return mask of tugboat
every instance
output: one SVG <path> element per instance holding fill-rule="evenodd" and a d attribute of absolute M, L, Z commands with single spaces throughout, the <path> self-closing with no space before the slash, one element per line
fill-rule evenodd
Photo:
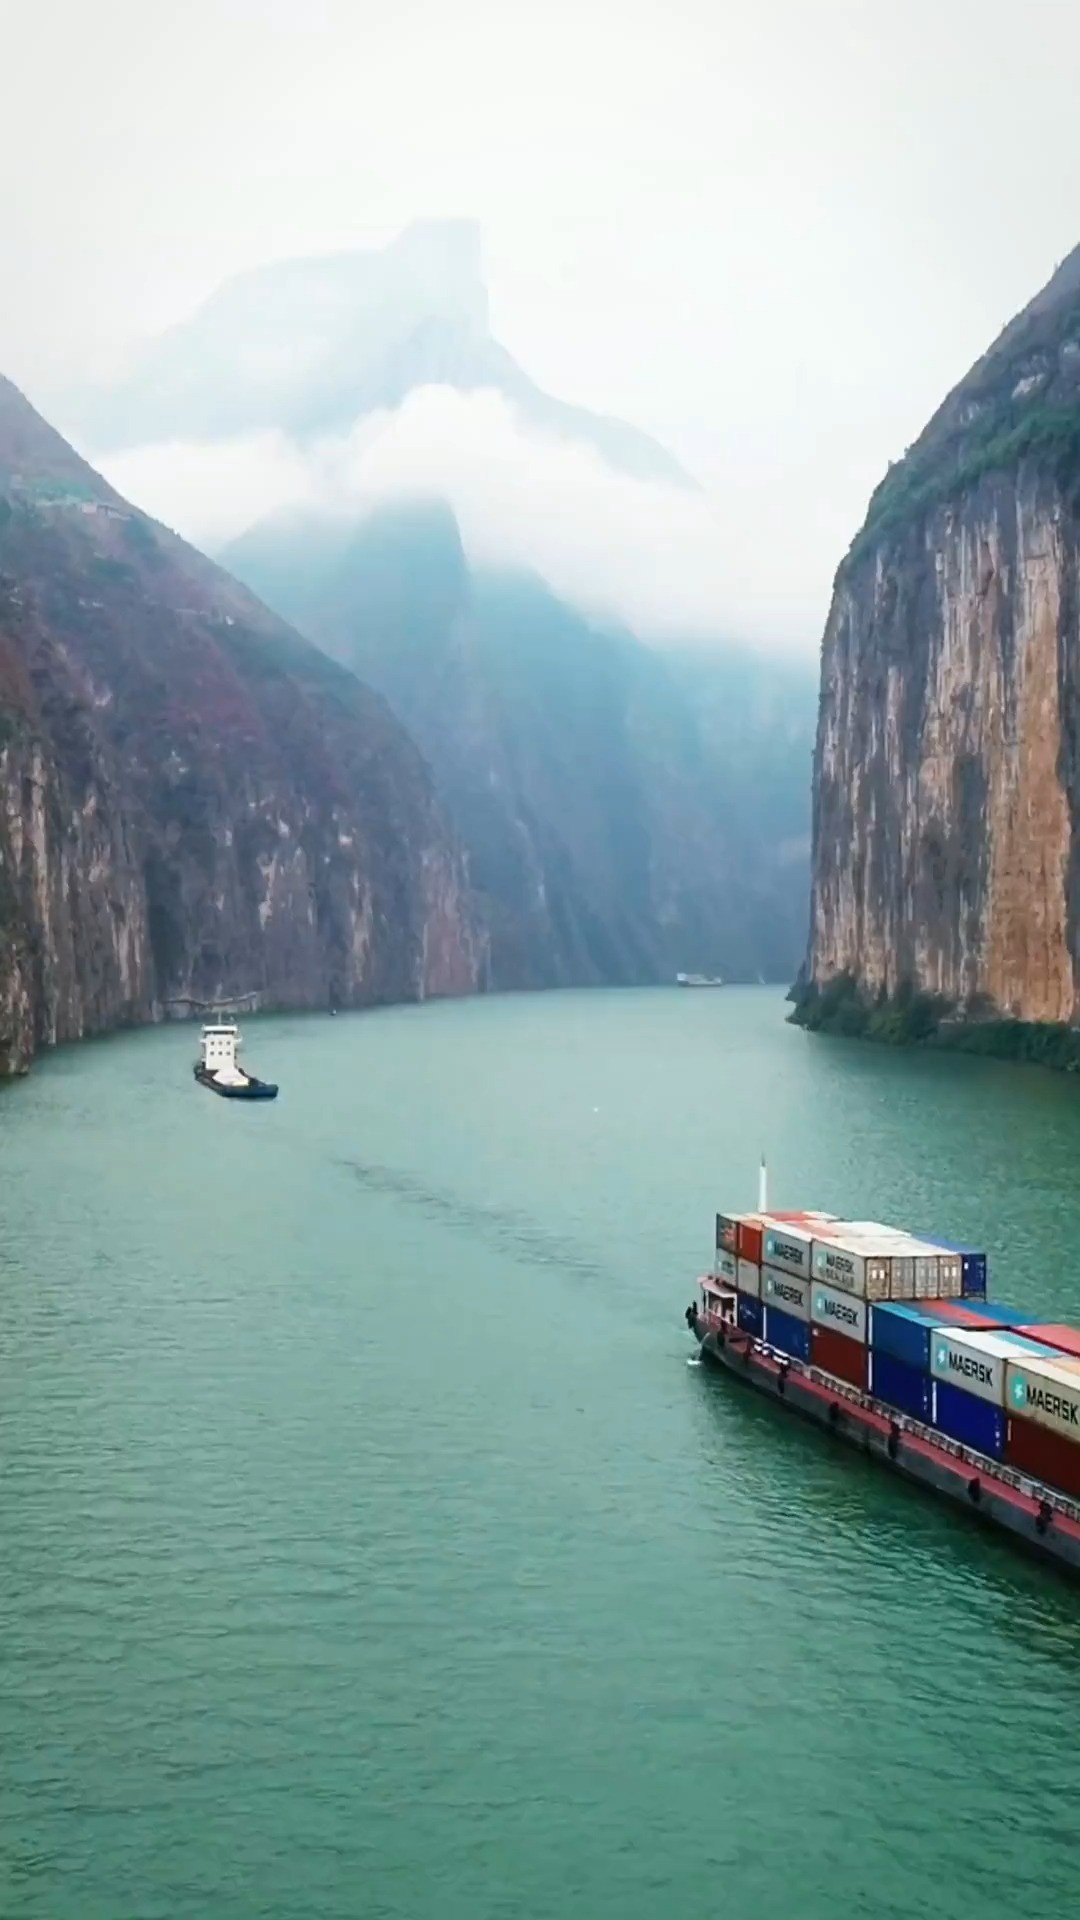
<path fill-rule="evenodd" d="M 269 1100 L 278 1097 L 278 1084 L 265 1082 L 248 1073 L 238 1065 L 237 1054 L 242 1043 L 238 1027 L 234 1022 L 219 1022 L 202 1026 L 200 1056 L 194 1067 L 194 1077 L 199 1084 L 227 1098 L 254 1100 Z"/>

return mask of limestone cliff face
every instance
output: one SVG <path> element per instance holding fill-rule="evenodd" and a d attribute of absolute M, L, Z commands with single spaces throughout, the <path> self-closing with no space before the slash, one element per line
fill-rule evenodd
<path fill-rule="evenodd" d="M 67 780 L 56 759 L 32 734 L 8 739 L 0 758 L 0 1076 L 23 1068 L 35 1047 L 104 1027 L 151 1017 L 154 995 L 146 961 L 149 949 L 145 902 L 101 766 L 88 765 L 85 780 L 75 785 Z"/>
<path fill-rule="evenodd" d="M 22 1070 L 40 1045 L 188 1010 L 192 1004 L 256 992 L 263 1007 L 342 1007 L 474 990 L 483 977 L 485 943 L 474 925 L 464 864 L 442 821 L 422 758 L 379 698 L 294 633 L 221 571 L 121 501 L 0 381 L 0 1073 Z"/>
<path fill-rule="evenodd" d="M 815 769 L 811 927 L 805 985 L 813 996 L 846 977 L 869 1004 L 913 992 L 938 997 L 961 1014 L 1072 1024 L 1080 1015 L 1080 260 L 1074 255 L 955 392 L 872 500 L 866 525 L 839 571 L 824 640 Z"/>

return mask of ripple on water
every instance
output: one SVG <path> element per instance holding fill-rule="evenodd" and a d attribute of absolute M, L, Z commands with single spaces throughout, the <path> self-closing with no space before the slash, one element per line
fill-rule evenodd
<path fill-rule="evenodd" d="M 1021 1905 L 1065 1911 L 1077 1834 L 1072 1729 L 1080 1702 L 1080 1627 L 1072 1590 L 928 1500 L 687 1360 L 678 1325 L 717 1203 L 751 1195 L 758 1147 L 768 1147 L 777 1197 L 909 1219 L 990 1244 L 1006 1292 L 1080 1319 L 1080 1281 L 1056 1261 L 1080 1139 L 1076 1092 L 1031 1075 L 820 1043 L 786 1028 L 777 994 L 529 996 L 350 1018 L 259 1022 L 258 1051 L 284 1088 L 272 1114 L 236 1113 L 190 1086 L 190 1034 L 170 1029 L 58 1055 L 2 1099 L 8 1202 L 0 1324 L 6 1383 L 0 1402 L 0 1910 L 7 1920 L 395 1916 L 444 1920 L 655 1920 L 656 1914 L 1005 1920 Z"/>

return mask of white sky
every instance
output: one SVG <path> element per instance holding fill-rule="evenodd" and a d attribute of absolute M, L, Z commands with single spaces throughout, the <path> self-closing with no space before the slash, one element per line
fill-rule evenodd
<path fill-rule="evenodd" d="M 188 312 L 221 280 L 245 265 L 383 239 L 415 217 L 463 213 L 483 222 L 495 332 L 538 380 L 561 397 L 625 416 L 655 433 L 708 484 L 742 574 L 757 594 L 751 625 L 818 640 L 833 569 L 862 516 L 869 490 L 957 377 L 1080 237 L 1080 140 L 1076 139 L 1080 7 L 1056 0 L 542 0 L 261 0 L 99 0 L 92 5 L 0 2 L 0 261 L 0 365 L 48 412 L 68 381 Z"/>

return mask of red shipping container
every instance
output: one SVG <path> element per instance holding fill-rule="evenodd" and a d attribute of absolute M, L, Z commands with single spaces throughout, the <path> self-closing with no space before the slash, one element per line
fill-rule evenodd
<path fill-rule="evenodd" d="M 814 1324 L 811 1330 L 811 1359 L 813 1365 L 861 1390 L 866 1386 L 867 1349 L 862 1342 L 853 1340 L 831 1328 Z"/>
<path fill-rule="evenodd" d="M 833 1217 L 812 1211 L 779 1211 L 769 1210 L 768 1217 L 771 1221 L 795 1225 L 818 1225 L 822 1227 L 839 1224 Z"/>
<path fill-rule="evenodd" d="M 934 1317 L 958 1326 L 989 1332 L 994 1330 L 997 1323 L 984 1315 L 974 1312 L 959 1299 L 920 1299 L 907 1303 L 931 1313 Z M 1030 1334 L 1030 1328 L 1014 1329 L 1025 1334 Z"/>
<path fill-rule="evenodd" d="M 1080 1496 L 1080 1446 L 1027 1419 L 1010 1416 L 1007 1423 L 1005 1458 L 1009 1465 L 1052 1488 L 1056 1488 L 1075 1498 Z"/>
<path fill-rule="evenodd" d="M 737 1256 L 756 1265 L 761 1265 L 763 1229 L 760 1219 L 753 1218 L 739 1221 L 737 1233 Z"/>
<path fill-rule="evenodd" d="M 1065 1324 L 1052 1323 L 1048 1324 L 1026 1325 L 1018 1330 L 1026 1336 L 1035 1339 L 1072 1357 L 1080 1359 L 1080 1331 Z"/>

